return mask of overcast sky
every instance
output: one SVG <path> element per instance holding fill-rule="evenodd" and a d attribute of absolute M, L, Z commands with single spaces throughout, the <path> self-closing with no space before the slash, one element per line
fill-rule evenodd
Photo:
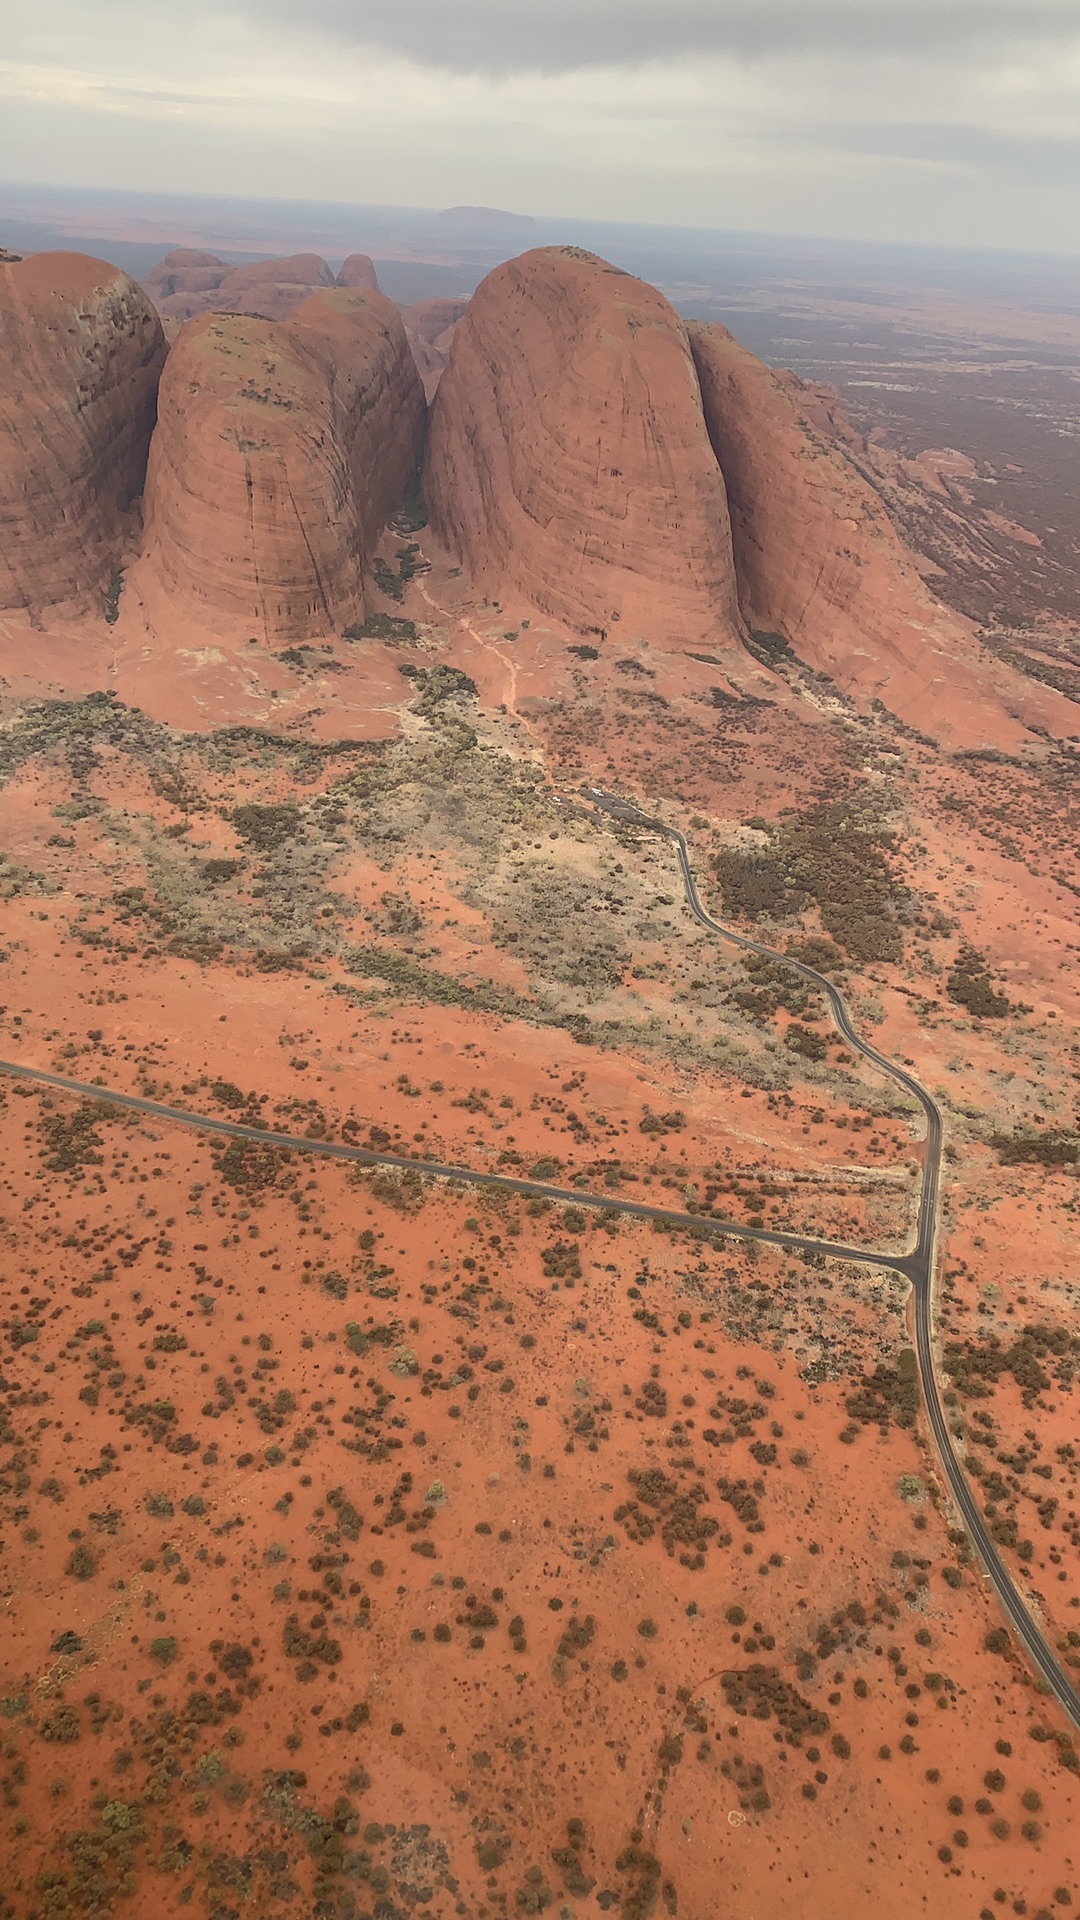
<path fill-rule="evenodd" d="M 469 202 L 533 212 L 867 238 L 1080 251 L 1080 0 L 451 0 L 93 0 L 0 0 L 0 180 L 437 206 Z"/>

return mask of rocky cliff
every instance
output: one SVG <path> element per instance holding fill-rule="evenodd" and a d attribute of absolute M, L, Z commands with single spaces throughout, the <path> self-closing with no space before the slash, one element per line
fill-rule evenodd
<path fill-rule="evenodd" d="M 41 610 L 66 603 L 104 611 L 104 596 L 130 534 L 125 515 L 142 488 L 166 343 L 150 301 L 127 275 L 105 263 L 80 254 L 45 253 L 0 265 L 0 606 Z"/>
<path fill-rule="evenodd" d="M 740 625 L 724 482 L 705 427 L 697 376 L 683 325 L 661 293 L 577 248 L 544 248 L 500 266 L 483 281 L 456 330 L 433 408 L 423 491 L 433 527 L 478 586 L 498 601 L 524 600 L 580 634 L 646 639 L 673 650 L 731 642 Z"/>
<path fill-rule="evenodd" d="M 1021 739 L 1030 726 L 1072 730 L 1065 705 L 1056 694 L 993 668 L 963 621 L 935 600 L 889 517 L 862 446 L 832 392 L 770 368 L 738 344 L 723 326 L 689 325 L 710 438 L 726 481 L 741 608 L 748 626 L 782 635 L 797 655 L 852 695 L 879 700 L 902 719 L 933 736 L 960 745 Z"/>
<path fill-rule="evenodd" d="M 242 629 L 268 644 L 324 636 L 365 617 L 365 567 L 384 520 L 400 503 L 420 455 L 424 399 L 396 309 L 378 293 L 349 288 L 310 295 L 287 322 L 220 313 L 201 315 L 182 328 L 165 368 L 147 479 L 144 548 L 133 582 L 153 629 L 162 633 L 172 624 L 226 637 Z"/>

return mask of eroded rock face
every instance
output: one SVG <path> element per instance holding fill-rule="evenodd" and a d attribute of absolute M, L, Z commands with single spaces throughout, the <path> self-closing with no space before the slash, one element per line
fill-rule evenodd
<path fill-rule="evenodd" d="M 457 327 L 433 407 L 423 492 L 432 524 L 474 581 L 497 599 L 518 597 L 580 633 L 645 638 L 654 644 L 681 649 L 733 641 L 740 625 L 724 483 L 704 422 L 697 376 L 683 326 L 663 295 L 594 256 L 572 248 L 537 249 L 499 267 L 482 283 Z"/>
<path fill-rule="evenodd" d="M 726 482 L 742 612 L 749 627 L 781 634 L 807 664 L 830 675 L 843 690 L 867 700 L 876 698 L 908 724 L 955 745 L 1019 740 L 1032 724 L 1057 730 L 1063 725 L 1060 696 L 995 672 L 979 658 L 977 644 L 961 619 L 933 598 L 878 495 L 860 441 L 831 391 L 767 367 L 733 339 L 724 327 L 691 323 L 688 330 L 698 372 L 709 433 Z"/>
<path fill-rule="evenodd" d="M 143 486 L 165 344 L 158 318 L 139 286 L 117 268 L 79 253 L 46 253 L 0 264 L 0 606 L 37 610 L 63 605 L 101 607 L 103 595 L 129 536 L 128 510 Z"/>
<path fill-rule="evenodd" d="M 160 632 L 171 622 L 224 638 L 243 630 L 269 644 L 325 636 L 365 617 L 364 570 L 380 528 L 400 503 L 419 459 L 424 412 L 422 391 L 395 307 L 379 294 L 360 289 L 332 289 L 309 296 L 287 322 L 220 313 L 201 315 L 182 328 L 166 365 L 147 480 L 144 547 L 134 581 L 152 626 Z"/>

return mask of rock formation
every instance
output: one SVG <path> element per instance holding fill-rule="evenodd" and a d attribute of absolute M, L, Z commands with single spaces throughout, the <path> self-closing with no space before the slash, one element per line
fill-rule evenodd
<path fill-rule="evenodd" d="M 127 275 L 104 262 L 76 253 L 43 253 L 20 261 L 0 263 L 0 606 L 38 610 L 66 604 L 103 610 L 103 597 L 130 533 L 125 515 L 143 485 L 165 343 L 150 301 Z"/>
<path fill-rule="evenodd" d="M 286 318 L 314 290 L 335 285 L 333 273 L 320 256 L 310 253 L 249 263 L 239 267 L 228 267 L 212 254 L 178 248 L 155 267 L 145 283 L 164 321 L 183 322 L 201 312 L 224 311 L 255 314 L 272 319 Z M 354 255 L 348 265 L 366 260 L 366 256 Z M 340 284 L 370 285 L 361 279 Z"/>
<path fill-rule="evenodd" d="M 453 334 L 469 303 L 467 297 L 457 298 L 435 298 L 419 302 L 403 311 L 402 315 L 409 344 L 425 387 L 426 397 L 431 400 L 447 363 Z"/>
<path fill-rule="evenodd" d="M 847 421 L 835 393 L 763 365 L 721 326 L 689 325 L 710 437 L 725 478 L 742 612 L 749 627 L 783 635 L 797 655 L 853 695 L 880 699 L 893 713 L 930 734 L 960 745 L 1021 737 L 1026 726 L 1062 726 L 1065 702 L 1047 690 L 993 671 L 962 620 L 934 599 L 889 517 L 859 437 Z"/>
<path fill-rule="evenodd" d="M 189 248 L 178 248 L 169 252 L 151 271 L 143 283 L 152 300 L 160 307 L 161 301 L 190 294 L 200 294 L 218 287 L 231 269 L 213 253 Z"/>
<path fill-rule="evenodd" d="M 336 277 L 336 285 L 343 288 L 362 288 L 373 291 L 379 291 L 377 275 L 373 262 L 366 253 L 354 253 L 344 261 Z"/>
<path fill-rule="evenodd" d="M 458 325 L 433 407 L 423 493 L 432 524 L 476 584 L 498 600 L 521 598 L 579 633 L 636 637 L 678 650 L 733 641 L 740 626 L 724 481 L 705 428 L 697 376 L 683 325 L 661 293 L 577 248 L 544 248 L 497 267 L 483 282 Z"/>
<path fill-rule="evenodd" d="M 396 309 L 380 295 L 363 289 L 329 289 L 308 297 L 287 322 L 221 313 L 200 315 L 182 328 L 165 369 L 147 480 L 144 549 L 133 583 L 155 631 L 180 628 L 228 637 L 243 633 L 273 644 L 327 635 L 365 617 L 364 570 L 385 519 L 399 506 L 418 462 L 423 425 L 423 395 Z"/>

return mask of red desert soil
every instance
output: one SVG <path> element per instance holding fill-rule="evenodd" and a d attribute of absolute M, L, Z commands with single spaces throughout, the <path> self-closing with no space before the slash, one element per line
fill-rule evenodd
<path fill-rule="evenodd" d="M 1050 1914 L 1074 1893 L 1075 1748 L 1017 1660 L 945 1503 L 904 1382 L 903 1290 L 864 1270 L 694 1240 L 588 1214 L 326 1165 L 312 1153 L 227 1147 L 159 1122 L 7 1083 L 2 1120 L 7 1234 L 6 1796 L 20 1863 L 7 1899 L 17 1916 L 76 1902 L 94 1872 L 161 1906 L 371 1913 L 380 1902 L 450 1914 L 712 1911 L 718 1882 L 735 1912 L 980 1911 L 998 1891 Z M 868 1240 L 903 1236 L 910 1122 L 844 1069 L 753 1050 L 754 1020 L 698 990 L 739 976 L 678 910 L 669 855 L 591 825 L 572 795 L 573 736 L 540 705 L 565 801 L 552 799 L 511 719 L 455 693 L 444 707 L 422 694 L 401 717 L 410 745 L 322 749 L 261 734 L 175 735 L 88 703 L 15 712 L 6 738 L 7 948 L 3 1051 L 11 1058 L 295 1133 L 556 1176 L 738 1217 L 808 1218 Z M 882 718 L 846 734 L 822 713 L 818 757 L 834 783 L 857 738 L 888 784 L 907 883 L 945 907 L 951 932 L 912 931 L 905 961 L 857 966 L 848 990 L 889 1046 L 949 1083 L 945 1325 L 956 1379 L 952 1415 L 1021 1580 L 1066 1650 L 1078 1601 L 1071 1369 L 1079 1346 L 1068 1279 L 1076 1173 L 1025 1162 L 1003 1172 L 988 1136 L 1060 1121 L 1077 1010 L 1060 888 L 1034 877 L 1067 821 L 1038 774 L 913 748 L 907 769 Z M 814 804 L 789 705 L 729 737 L 694 837 L 702 875 L 757 807 Z M 950 961 L 977 935 L 999 975 L 1010 932 L 1039 918 L 1029 1015 L 971 1021 L 942 988 Z M 599 961 L 588 901 L 632 926 L 636 973 L 584 993 L 593 1018 L 645 1022 L 599 1048 L 543 1022 L 543 995 Z M 692 738 L 655 726 L 679 708 L 622 708 L 611 672 L 582 738 L 632 762 L 652 730 L 654 775 Z M 1003 854 L 993 794 L 1007 774 L 1027 863 Z M 996 1209 L 993 1263 L 971 1236 L 985 1198 Z"/>
<path fill-rule="evenodd" d="M 161 328 L 145 296 L 129 277 L 110 265 L 78 254 L 46 253 L 0 266 L 0 606 L 28 609 L 33 617 L 62 604 L 81 612 L 90 603 L 100 606 L 132 536 L 127 512 L 141 490 L 165 348 Z"/>
<path fill-rule="evenodd" d="M 961 1894 L 977 1910 L 1000 1882 L 1043 1903 L 1066 1881 L 1076 1787 L 1032 1691 L 1015 1665 L 981 1644 L 997 1623 L 935 1505 L 931 1462 L 877 1390 L 879 1436 L 845 1447 L 844 1383 L 808 1384 L 787 1355 L 732 1340 L 724 1325 L 740 1277 L 770 1292 L 781 1267 L 586 1219 L 349 1175 L 302 1154 L 222 1151 L 180 1131 L 21 1090 L 6 1100 L 4 1162 L 12 1224 L 8 1444 L 13 1450 L 5 1713 L 9 1817 L 21 1843 L 10 1912 L 30 1913 L 47 1885 L 77 1902 L 87 1871 L 130 1877 L 168 1913 L 197 1889 L 214 1912 L 236 1894 L 365 1912 L 376 1895 L 430 1887 L 434 1913 L 511 1911 L 534 1888 L 559 1901 L 708 1912 L 718 1876 L 737 1910 L 902 1913 Z M 125 1047 L 151 1081 L 183 1072 L 186 1033 L 152 981 L 97 1008 L 88 966 L 90 1046 L 101 1065 Z M 430 1051 L 411 1023 L 381 1036 L 410 1080 L 469 1068 L 487 1033 Z M 263 1051 L 248 1079 L 285 1112 L 295 1084 Z M 345 1117 L 322 1077 L 314 1104 L 334 1133 Z M 227 1024 L 254 1013 L 246 991 L 227 997 Z M 346 1067 L 333 1093 L 363 1092 L 367 1077 Z"/>
<path fill-rule="evenodd" d="M 890 1249 L 909 1233 L 921 1143 L 913 1111 L 847 1050 L 791 970 L 741 959 L 686 914 L 670 844 L 592 814 L 583 787 L 613 785 L 687 832 L 703 895 L 720 916 L 829 969 L 866 1032 L 931 1086 L 946 1116 L 938 1329 L 948 1417 L 988 1524 L 1060 1659 L 1080 1673 L 1080 1460 L 1076 1447 L 1080 823 L 1073 748 L 1029 731 L 1022 752 L 962 743 L 960 703 L 915 729 L 794 650 L 728 626 L 715 646 L 629 619 L 584 639 L 510 572 L 477 586 L 410 504 L 386 532 L 385 477 L 342 428 L 356 305 L 381 314 L 377 295 L 325 290 L 290 321 L 195 320 L 165 373 L 162 420 L 195 501 L 165 620 L 150 628 L 134 569 L 118 600 L 73 619 L 16 608 L 2 619 L 0 1057 L 265 1129 L 251 1146 L 0 1076 L 0 1529 L 3 1920 L 133 1912 L 494 1920 L 497 1915 L 754 1916 L 1066 1914 L 1079 1899 L 1077 1740 L 1020 1660 L 944 1493 L 915 1392 L 905 1286 L 887 1272 L 587 1211 L 575 1189 Z M 214 424 L 294 456 L 296 416 L 259 401 L 279 379 L 323 411 L 368 563 L 362 626 L 326 620 L 295 646 L 191 602 L 193 581 L 224 595 L 233 515 L 220 511 L 258 446 L 229 466 Z M 654 365 L 692 377 L 679 325 L 659 297 L 619 276 L 640 330 L 613 300 L 582 391 L 615 360 L 627 395 Z M 559 1205 L 320 1158 L 321 1140 L 556 1182 Z M 242 357 L 212 404 L 168 386 L 218 327 Z M 822 434 L 823 395 L 781 384 L 761 422 L 799 404 L 784 460 Z M 581 395 L 545 423 L 563 484 L 579 485 Z M 688 472 L 701 453 L 675 385 L 656 414 Z M 581 343 L 597 267 L 559 255 L 538 277 L 572 275 Z M 847 473 L 847 428 L 816 450 L 826 496 Z M 660 443 L 622 419 L 619 464 Z M 442 393 L 475 352 L 463 321 Z M 478 313 L 510 365 L 513 328 Z M 307 526 L 327 510 L 301 472 Z M 481 405 L 477 445 L 499 444 Z"/>

